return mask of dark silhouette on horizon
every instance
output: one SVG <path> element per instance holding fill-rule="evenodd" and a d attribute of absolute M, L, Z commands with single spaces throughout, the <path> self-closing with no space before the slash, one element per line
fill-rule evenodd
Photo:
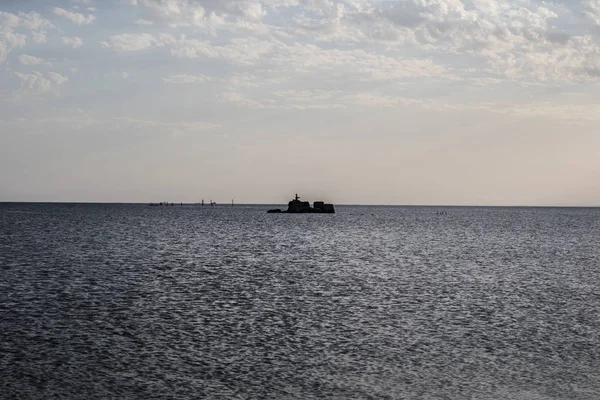
<path fill-rule="evenodd" d="M 269 213 L 335 213 L 335 210 L 333 204 L 327 204 L 321 201 L 315 201 L 312 208 L 309 201 L 300 201 L 300 197 L 296 194 L 294 199 L 288 203 L 288 208 L 285 212 L 280 209 L 274 209 L 266 211 Z"/>

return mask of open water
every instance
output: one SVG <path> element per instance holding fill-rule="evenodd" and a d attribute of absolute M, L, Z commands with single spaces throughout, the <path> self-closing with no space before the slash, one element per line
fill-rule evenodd
<path fill-rule="evenodd" d="M 95 398 L 328 399 L 600 399 L 600 209 L 566 208 L 337 207 L 336 215 L 307 215 L 265 214 L 269 206 L 151 207 L 144 205 L 42 204 L 0 204 L 0 399 Z"/>

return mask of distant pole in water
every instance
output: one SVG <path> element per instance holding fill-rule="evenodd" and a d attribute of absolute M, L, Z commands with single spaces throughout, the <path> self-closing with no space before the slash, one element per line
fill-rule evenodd
<path fill-rule="evenodd" d="M 201 204 L 203 207 L 204 205 L 204 199 L 202 199 Z"/>
<path fill-rule="evenodd" d="M 232 208 L 234 205 L 234 200 L 232 198 Z"/>

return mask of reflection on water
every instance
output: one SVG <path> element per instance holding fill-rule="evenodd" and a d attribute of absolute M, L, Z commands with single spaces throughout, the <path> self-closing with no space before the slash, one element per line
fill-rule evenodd
<path fill-rule="evenodd" d="M 265 207 L 148 207 L 144 205 L 82 205 L 0 204 L 0 398 L 241 398 L 554 399 L 599 399 L 600 387 L 600 209 L 369 207 L 338 207 L 335 215 L 267 215 Z"/>

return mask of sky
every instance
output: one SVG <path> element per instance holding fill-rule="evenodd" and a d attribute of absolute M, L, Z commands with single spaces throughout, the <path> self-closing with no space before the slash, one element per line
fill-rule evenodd
<path fill-rule="evenodd" d="M 600 0 L 405 0 L 399 1 L 255 0 L 0 0 L 0 201 L 157 202 L 198 202 L 202 199 L 220 202 L 285 204 L 296 192 L 304 199 L 346 204 L 600 206 Z"/>

